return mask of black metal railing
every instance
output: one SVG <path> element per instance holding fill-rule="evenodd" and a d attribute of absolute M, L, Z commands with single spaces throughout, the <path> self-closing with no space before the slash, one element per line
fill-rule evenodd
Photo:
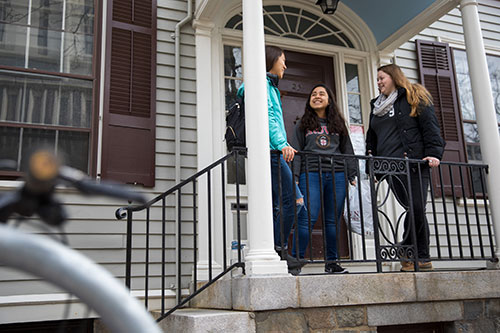
<path fill-rule="evenodd" d="M 278 210 L 282 244 L 288 240 L 287 246 L 281 246 L 282 259 L 287 252 L 303 263 L 350 263 L 361 262 L 374 264 L 377 272 L 383 272 L 383 263 L 402 261 L 413 262 L 415 271 L 419 271 L 418 261 L 451 261 L 486 260 L 495 261 L 493 229 L 488 206 L 486 182 L 488 165 L 450 162 L 442 162 L 438 168 L 430 168 L 427 161 L 404 158 L 385 158 L 370 156 L 335 154 L 324 154 L 299 152 L 289 166 L 294 171 L 293 179 L 305 193 L 307 209 L 298 214 L 298 209 L 294 208 L 293 221 L 284 221 L 286 214 L 281 196 L 283 192 L 289 190 L 296 194 L 296 188 L 286 189 L 281 188 L 281 172 L 278 172 L 280 200 Z M 287 223 L 294 223 L 290 234 L 282 234 Z M 399 211 L 394 215 L 394 200 L 388 200 L 392 195 L 399 204 Z M 429 253 L 425 253 L 425 233 L 429 235 Z M 308 245 L 304 253 L 300 253 L 300 239 Z M 279 159 L 280 151 L 273 151 L 272 158 Z M 332 256 L 331 242 L 338 252 Z M 336 189 L 333 193 L 324 193 L 327 188 Z M 301 231 L 307 233 L 307 238 L 300 237 Z M 350 186 L 353 179 L 357 183 L 357 187 Z M 336 200 L 346 194 L 347 200 Z M 352 206 L 354 201 L 358 202 L 354 211 Z M 339 182 L 344 189 L 336 187 Z M 332 208 L 335 216 L 332 222 Z M 296 174 L 300 169 L 300 179 Z M 352 247 L 357 243 L 357 251 Z M 319 217 L 316 221 L 310 216 Z M 324 175 L 336 175 L 328 178 Z M 331 230 L 333 224 L 336 232 Z"/>
<path fill-rule="evenodd" d="M 134 288 L 133 283 L 144 289 L 145 307 L 149 306 L 152 290 L 160 290 L 160 316 L 157 321 L 161 320 L 177 309 L 185 305 L 197 295 L 235 268 L 241 268 L 244 275 L 245 267 L 242 256 L 240 198 L 239 165 L 242 161 L 237 157 L 246 155 L 246 149 L 237 149 L 143 205 L 123 207 L 116 210 L 116 217 L 120 219 L 127 218 L 126 261 L 125 284 L 130 289 Z M 236 236 L 237 247 L 231 251 L 237 251 L 237 256 L 230 265 L 227 250 L 226 185 L 226 176 L 228 160 L 236 164 L 235 170 L 236 176 L 235 186 Z M 198 268 L 197 264 L 199 253 L 207 253 L 208 279 L 200 280 L 197 275 Z M 167 289 L 176 289 L 176 305 L 167 310 Z M 220 231 L 213 228 L 212 214 L 214 209 L 218 209 L 222 221 Z M 222 252 L 222 266 L 217 272 L 213 266 L 215 251 Z M 207 221 L 199 220 L 199 209 L 205 204 Z M 197 233 L 197 227 L 202 223 L 207 223 L 207 235 Z M 220 194 L 220 206 L 214 208 L 213 195 L 218 190 Z M 207 202 L 197 202 L 200 191 L 205 191 Z M 207 248 L 199 248 L 198 239 L 206 238 Z M 221 242 L 215 243 L 213 231 L 222 237 Z M 168 266 L 175 261 L 175 279 L 172 279 L 172 269 Z M 167 216 L 176 206 L 176 214 L 174 218 Z M 175 238 L 171 236 L 172 231 L 170 225 L 175 227 Z M 214 181 L 216 177 L 221 182 L 218 188 Z M 185 289 L 190 289 L 189 295 L 181 294 Z M 168 254 L 174 254 L 174 258 L 167 258 Z M 206 188 L 198 188 L 201 182 Z M 144 266 L 144 271 L 140 271 L 140 266 Z M 132 267 L 136 273 L 132 276 Z M 141 211 L 146 216 L 139 216 Z M 192 270 L 192 275 L 186 273 Z"/>
<path fill-rule="evenodd" d="M 371 272 L 382 272 L 384 263 L 405 260 L 414 263 L 415 271 L 419 270 L 420 251 L 418 234 L 423 225 L 415 220 L 415 201 L 425 203 L 424 213 L 428 221 L 430 257 L 431 261 L 499 260 L 495 257 L 493 230 L 487 197 L 486 178 L 488 165 L 442 162 L 438 168 L 428 168 L 427 161 L 354 155 L 326 154 L 299 152 L 290 165 L 292 172 L 292 185 L 298 182 L 306 197 L 305 208 L 293 205 L 292 221 L 285 221 L 284 206 L 284 193 L 291 190 L 294 200 L 298 191 L 296 185 L 288 189 L 279 186 L 279 204 L 273 208 L 279 224 L 281 256 L 292 254 L 302 263 L 368 263 Z M 161 315 L 159 321 L 186 304 L 201 292 L 235 268 L 245 269 L 242 247 L 242 211 L 244 205 L 240 200 L 240 185 L 244 180 L 239 173 L 247 150 L 236 150 L 141 206 L 129 206 L 118 209 L 116 214 L 119 219 L 127 217 L 126 259 L 125 284 L 132 289 L 144 290 L 146 308 L 150 303 L 150 291 L 159 291 Z M 234 174 L 235 202 L 230 209 L 235 210 L 234 239 L 228 239 L 226 208 L 227 171 L 231 163 Z M 201 279 L 197 276 L 199 254 L 207 255 L 207 276 Z M 175 290 L 176 305 L 167 309 L 167 293 L 169 289 Z M 301 254 L 301 240 L 299 229 L 299 219 L 305 235 L 307 245 Z M 222 266 L 215 271 L 212 262 L 217 255 Z M 335 216 L 332 229 L 332 220 L 325 221 L 332 208 Z M 196 233 L 200 224 L 206 224 L 206 233 Z M 312 198 L 311 186 L 317 186 L 316 198 Z M 237 253 L 230 261 L 228 248 Z M 206 247 L 199 248 L 199 240 L 206 240 Z M 280 158 L 280 152 L 272 152 L 272 158 Z M 282 176 L 280 167 L 277 176 L 280 185 Z M 399 201 L 399 210 L 390 206 Z M 312 214 L 315 203 L 319 214 Z M 332 258 L 331 250 L 336 249 L 336 258 Z M 336 241 L 332 248 L 332 230 Z M 212 215 L 221 220 L 214 223 Z M 321 176 L 314 180 L 314 173 Z M 181 293 L 189 288 L 187 295 Z M 342 171 L 339 177 L 332 176 Z M 289 235 L 283 232 L 290 229 Z"/>

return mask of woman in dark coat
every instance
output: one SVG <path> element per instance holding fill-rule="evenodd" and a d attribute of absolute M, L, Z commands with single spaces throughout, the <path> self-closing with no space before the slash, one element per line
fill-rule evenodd
<path fill-rule="evenodd" d="M 380 95 L 371 101 L 370 123 L 366 141 L 366 150 L 375 156 L 417 159 L 424 159 L 429 163 L 421 166 L 421 178 L 415 165 L 410 171 L 411 192 L 413 201 L 413 216 L 415 224 L 419 264 L 419 270 L 432 270 L 429 251 L 429 229 L 425 211 L 430 175 L 427 168 L 439 166 L 445 144 L 441 136 L 430 93 L 421 84 L 412 84 L 397 65 L 391 64 L 378 68 L 377 83 Z M 397 178 L 389 184 L 397 199 L 404 207 L 408 207 L 408 192 L 407 180 L 406 176 Z M 410 224 L 411 216 L 408 212 L 404 221 L 403 246 L 412 245 Z M 413 262 L 406 260 L 402 260 L 402 271 L 414 271 Z"/>

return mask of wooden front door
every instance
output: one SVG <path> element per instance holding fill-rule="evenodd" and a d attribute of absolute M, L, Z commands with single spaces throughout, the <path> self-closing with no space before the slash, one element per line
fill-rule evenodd
<path fill-rule="evenodd" d="M 294 134 L 295 123 L 304 113 L 306 102 L 312 87 L 319 83 L 323 83 L 335 92 L 335 85 L 333 67 L 333 59 L 329 57 L 308 54 L 290 51 L 285 51 L 287 69 L 283 78 L 279 84 L 279 89 L 282 96 L 282 103 L 285 126 L 287 133 L 288 140 L 290 143 Z M 318 259 L 324 259 L 322 235 L 322 219 L 320 215 L 313 229 L 313 258 Z M 347 235 L 345 225 L 342 220 L 338 246 L 340 258 L 348 256 L 348 252 Z M 307 251 L 306 257 L 310 257 Z"/>

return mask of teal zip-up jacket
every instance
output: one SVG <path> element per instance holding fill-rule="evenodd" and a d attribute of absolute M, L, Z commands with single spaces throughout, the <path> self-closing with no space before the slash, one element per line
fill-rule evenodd
<path fill-rule="evenodd" d="M 277 76 L 269 73 L 267 73 L 267 90 L 268 94 L 267 99 L 268 108 L 269 128 L 270 150 L 282 150 L 284 147 L 289 146 L 287 139 L 284 123 L 280 93 L 278 89 L 278 82 L 279 80 Z M 239 89 L 237 95 L 243 99 L 244 94 L 244 84 L 242 84 Z"/>

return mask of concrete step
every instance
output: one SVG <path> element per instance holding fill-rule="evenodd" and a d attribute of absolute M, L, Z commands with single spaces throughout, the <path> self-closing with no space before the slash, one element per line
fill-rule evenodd
<path fill-rule="evenodd" d="M 198 333 L 209 332 L 222 332 L 245 333 L 255 333 L 255 322 L 253 313 L 242 311 L 202 309 L 185 308 L 177 310 L 159 323 L 164 332 L 194 332 Z"/>

